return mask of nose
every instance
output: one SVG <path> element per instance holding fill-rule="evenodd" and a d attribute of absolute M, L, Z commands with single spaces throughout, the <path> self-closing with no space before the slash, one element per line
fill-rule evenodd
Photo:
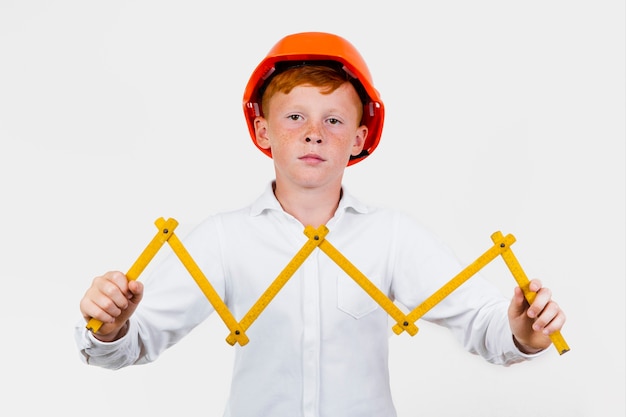
<path fill-rule="evenodd" d="M 322 132 L 324 128 L 322 123 L 311 120 L 307 123 L 306 130 L 303 132 L 306 134 L 305 138 L 305 142 L 310 143 L 315 143 L 320 144 L 324 141 L 322 140 L 323 136 Z"/>

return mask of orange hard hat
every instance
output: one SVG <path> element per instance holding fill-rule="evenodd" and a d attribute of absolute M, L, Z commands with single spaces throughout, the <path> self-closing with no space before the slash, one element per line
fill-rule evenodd
<path fill-rule="evenodd" d="M 246 87 L 243 99 L 243 108 L 250 134 L 254 144 L 264 153 L 271 157 L 271 151 L 258 146 L 255 135 L 254 122 L 255 117 L 261 116 L 261 92 L 271 77 L 283 63 L 298 65 L 314 64 L 319 61 L 338 63 L 351 79 L 361 84 L 365 93 L 364 107 L 362 123 L 368 127 L 368 134 L 361 154 L 351 157 L 348 166 L 356 163 L 362 160 L 372 153 L 378 145 L 382 131 L 384 116 L 384 106 L 379 94 L 374 87 L 368 67 L 360 54 L 353 45 L 343 38 L 333 34 L 318 32 L 304 32 L 286 36 L 276 43 L 252 74 Z"/>

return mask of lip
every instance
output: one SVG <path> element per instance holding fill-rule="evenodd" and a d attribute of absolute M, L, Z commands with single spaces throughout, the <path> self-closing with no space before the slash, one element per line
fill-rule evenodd
<path fill-rule="evenodd" d="M 299 157 L 299 160 L 309 163 L 320 163 L 325 161 L 325 159 L 318 155 L 314 153 L 309 153 Z"/>

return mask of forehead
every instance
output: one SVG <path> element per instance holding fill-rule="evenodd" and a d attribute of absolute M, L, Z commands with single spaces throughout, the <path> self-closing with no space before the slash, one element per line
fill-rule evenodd
<path fill-rule="evenodd" d="M 327 88 L 305 84 L 295 86 L 288 92 L 277 92 L 272 96 L 268 98 L 267 104 L 272 108 L 287 106 L 297 106 L 301 108 L 322 107 L 336 111 L 348 111 L 353 110 L 359 113 L 362 111 L 362 104 L 358 95 L 355 89 L 351 83 L 345 82 L 337 88 L 331 91 Z"/>

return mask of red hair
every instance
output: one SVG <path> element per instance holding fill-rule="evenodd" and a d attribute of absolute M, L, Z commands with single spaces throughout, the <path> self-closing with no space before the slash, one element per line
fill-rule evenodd
<path fill-rule="evenodd" d="M 277 93 L 289 94 L 294 87 L 305 85 L 319 87 L 322 94 L 330 94 L 347 82 L 351 80 L 345 72 L 340 72 L 327 66 L 321 65 L 304 65 L 290 68 L 274 76 L 270 81 L 262 93 L 261 108 L 261 113 L 266 114 L 263 110 L 268 108 L 270 99 Z M 359 119 L 362 114 L 363 108 L 359 105 Z M 358 88 L 354 88 L 358 93 Z"/>

